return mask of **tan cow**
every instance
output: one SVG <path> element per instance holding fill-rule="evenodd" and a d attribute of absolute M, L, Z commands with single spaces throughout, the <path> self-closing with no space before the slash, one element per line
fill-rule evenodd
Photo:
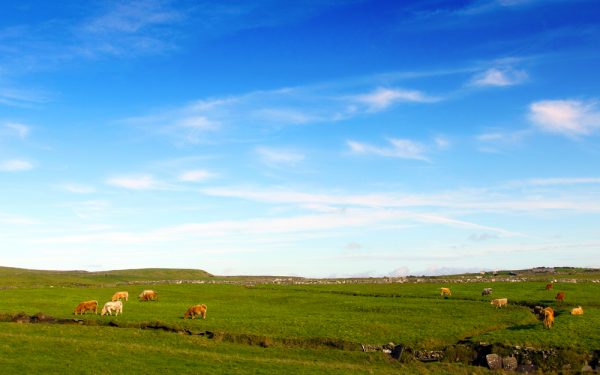
<path fill-rule="evenodd" d="M 195 305 L 190 307 L 184 314 L 184 319 L 186 319 L 191 316 L 191 319 L 195 319 L 196 316 L 202 316 L 203 319 L 206 319 L 206 316 L 207 308 L 205 304 L 198 304 L 200 305 Z"/>
<path fill-rule="evenodd" d="M 152 290 L 143 290 L 138 297 L 140 301 L 143 301 L 158 300 L 158 293 Z"/>
<path fill-rule="evenodd" d="M 440 288 L 441 294 L 441 296 L 451 296 L 452 294 L 450 289 L 445 287 L 441 287 L 443 288 Z"/>
<path fill-rule="evenodd" d="M 121 299 L 125 299 L 125 301 L 128 301 L 128 292 L 126 291 L 120 291 L 122 292 L 117 292 L 112 296 L 111 301 L 116 301 Z"/>
<path fill-rule="evenodd" d="M 554 321 L 554 311 L 551 307 L 548 307 L 544 308 L 544 318 L 543 323 L 545 328 L 550 329 L 552 328 Z"/>
<path fill-rule="evenodd" d="M 97 313 L 98 302 L 96 300 L 92 300 L 90 301 L 85 301 L 78 304 L 75 309 L 74 312 L 75 315 L 80 314 L 80 315 L 84 314 L 88 311 L 93 311 L 96 315 Z"/>
<path fill-rule="evenodd" d="M 119 316 L 118 315 L 120 312 L 122 316 L 123 310 L 123 306 L 122 301 L 110 301 L 105 303 L 102 309 L 101 314 L 102 316 L 107 314 L 112 315 L 112 312 L 115 312 L 115 316 Z"/>
<path fill-rule="evenodd" d="M 578 308 L 573 308 L 571 311 L 571 315 L 583 315 L 583 310 L 581 306 L 576 307 Z"/>
<path fill-rule="evenodd" d="M 507 298 L 502 298 L 500 299 L 493 299 L 490 304 L 494 305 L 497 307 L 495 308 L 500 308 L 504 306 L 507 306 L 508 300 Z"/>

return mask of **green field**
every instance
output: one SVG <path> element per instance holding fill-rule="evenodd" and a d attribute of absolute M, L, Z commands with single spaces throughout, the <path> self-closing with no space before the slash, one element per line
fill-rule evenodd
<path fill-rule="evenodd" d="M 576 360 L 585 360 L 587 354 L 600 349 L 600 284 L 588 282 L 574 283 L 556 283 L 554 292 L 544 290 L 545 282 L 418 283 L 295 285 L 258 284 L 254 286 L 223 284 L 229 279 L 212 277 L 202 271 L 184 270 L 137 270 L 101 273 L 51 273 L 0 268 L 0 314 L 4 322 L 0 324 L 0 367 L 9 373 L 59 372 L 68 364 L 71 373 L 107 370 L 129 373 L 201 373 L 208 371 L 215 373 L 393 373 L 403 372 L 436 373 L 471 373 L 487 370 L 446 360 L 438 363 L 400 362 L 381 352 L 362 352 L 363 345 L 375 347 L 391 342 L 408 346 L 413 350 L 445 350 L 459 343 L 489 343 L 505 346 L 520 345 L 543 349 L 571 350 Z M 75 317 L 72 313 L 78 302 L 96 299 L 101 305 L 119 290 L 128 290 L 130 297 L 121 316 L 115 317 L 90 314 Z M 11 322 L 13 316 L 21 311 L 30 316 L 40 312 L 58 319 L 82 319 L 78 324 L 19 324 Z M 547 331 L 528 307 L 539 304 L 553 306 L 557 311 L 554 329 Z M 182 320 L 183 314 L 188 306 L 199 303 L 208 305 L 207 319 Z M 494 287 L 493 298 L 508 297 L 508 308 L 496 309 L 489 303 L 491 296 L 481 297 L 481 288 Z M 136 296 L 144 289 L 155 289 L 159 294 L 158 302 L 138 302 Z M 144 280 L 163 280 L 157 285 L 120 285 L 127 280 L 137 282 Z M 567 298 L 560 307 L 552 300 L 558 290 L 565 290 Z M 218 283 L 178 284 L 164 281 L 200 279 Z M 570 316 L 569 309 L 580 304 L 585 310 L 584 316 Z M 440 286 L 449 286 L 454 294 L 449 298 L 439 297 Z"/>

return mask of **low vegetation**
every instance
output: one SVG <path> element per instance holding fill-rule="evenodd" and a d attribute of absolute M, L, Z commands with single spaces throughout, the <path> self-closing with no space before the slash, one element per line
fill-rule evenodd
<path fill-rule="evenodd" d="M 398 373 L 401 369 L 419 373 L 474 373 L 485 369 L 471 366 L 462 358 L 434 363 L 401 362 L 380 350 L 388 343 L 400 344 L 414 351 L 435 351 L 458 352 L 456 345 L 487 343 L 503 348 L 529 346 L 534 348 L 573 351 L 576 361 L 589 360 L 590 353 L 600 350 L 600 284 L 586 281 L 578 283 L 557 282 L 552 291 L 545 290 L 547 279 L 533 282 L 497 282 L 439 283 L 434 279 L 424 283 L 365 283 L 309 285 L 279 285 L 272 283 L 256 283 L 256 278 L 248 285 L 239 277 L 233 285 L 228 278 L 216 278 L 203 271 L 187 270 L 133 270 L 98 273 L 36 271 L 0 268 L 0 352 L 8 354 L 0 357 L 0 367 L 28 372 L 38 372 L 43 369 L 58 369 L 65 357 L 73 370 L 80 371 L 90 364 L 127 373 L 144 373 L 166 371 L 181 373 L 212 372 L 220 373 L 281 372 L 308 373 Z M 127 289 L 129 297 L 120 316 L 73 315 L 74 307 L 81 301 L 98 300 L 100 308 L 115 292 Z M 532 311 L 537 305 L 554 307 L 557 313 L 554 329 L 548 331 Z M 17 315 L 31 316 L 39 313 L 66 324 L 14 324 Z M 186 309 L 194 304 L 207 304 L 207 319 L 182 319 Z M 137 296 L 143 289 L 155 289 L 160 297 L 158 301 L 138 301 Z M 491 298 L 508 297 L 508 306 L 499 310 L 490 304 Z M 553 299 L 559 289 L 565 292 L 566 300 L 560 305 Z M 584 316 L 569 315 L 570 308 L 583 305 Z M 452 297 L 440 297 L 441 286 L 452 289 Z M 481 296 L 483 287 L 493 287 L 492 296 Z M 177 282 L 195 279 L 198 283 Z M 28 361 L 34 356 L 44 361 Z M 363 352 L 367 348 L 375 348 L 373 352 Z"/>

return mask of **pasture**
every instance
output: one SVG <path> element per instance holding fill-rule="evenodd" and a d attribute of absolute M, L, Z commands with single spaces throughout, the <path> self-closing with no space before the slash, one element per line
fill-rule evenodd
<path fill-rule="evenodd" d="M 424 373 L 464 373 L 485 372 L 485 368 L 469 366 L 463 359 L 435 363 L 401 362 L 380 351 L 363 352 L 363 347 L 379 347 L 388 343 L 402 344 L 414 350 L 444 350 L 461 342 L 498 344 L 505 347 L 517 345 L 543 349 L 567 349 L 583 360 L 587 354 L 600 349 L 600 285 L 596 283 L 557 283 L 552 291 L 545 290 L 545 282 L 422 283 L 295 285 L 258 284 L 251 286 L 216 283 L 193 284 L 117 285 L 127 274 L 86 277 L 80 274 L 76 285 L 70 284 L 73 274 L 63 279 L 60 274 L 43 276 L 43 281 L 19 283 L 19 277 L 13 277 L 11 285 L 0 285 L 0 313 L 3 321 L 0 326 L 0 368 L 36 372 L 46 369 L 60 369 L 67 361 L 76 373 L 90 366 L 134 373 L 153 373 L 157 372 L 194 373 L 209 371 L 216 373 L 396 373 L 401 370 Z M 102 316 L 89 313 L 82 316 L 73 316 L 73 310 L 80 301 L 98 300 L 100 309 L 119 290 L 129 291 L 129 301 L 123 303 L 123 316 Z M 58 319 L 82 319 L 80 324 L 16 324 L 8 321 L 19 311 L 31 316 L 40 312 Z M 553 306 L 557 312 L 554 329 L 547 330 L 529 308 L 535 305 Z M 196 304 L 207 304 L 207 319 L 182 319 L 187 308 Z M 137 296 L 144 289 L 157 290 L 159 301 L 138 301 Z M 499 310 L 489 303 L 491 298 L 508 297 L 508 306 Z M 156 280 L 173 280 L 178 271 L 161 271 Z M 570 316 L 570 308 L 582 305 L 585 312 L 583 316 Z M 559 289 L 566 293 L 565 301 L 559 306 L 553 298 Z M 441 286 L 451 287 L 453 296 L 446 298 L 439 296 Z M 494 287 L 492 296 L 480 296 L 483 287 Z M 143 274 L 152 281 L 152 271 Z"/>

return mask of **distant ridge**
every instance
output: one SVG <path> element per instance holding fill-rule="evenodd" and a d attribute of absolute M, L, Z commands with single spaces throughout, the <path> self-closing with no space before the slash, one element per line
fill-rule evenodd
<path fill-rule="evenodd" d="M 102 286 L 115 285 L 119 283 L 137 281 L 192 280 L 200 280 L 214 277 L 213 275 L 203 270 L 195 269 L 184 269 L 150 268 L 96 271 L 74 270 L 38 270 L 7 267 L 0 267 L 0 287 L 24 286 Z"/>

